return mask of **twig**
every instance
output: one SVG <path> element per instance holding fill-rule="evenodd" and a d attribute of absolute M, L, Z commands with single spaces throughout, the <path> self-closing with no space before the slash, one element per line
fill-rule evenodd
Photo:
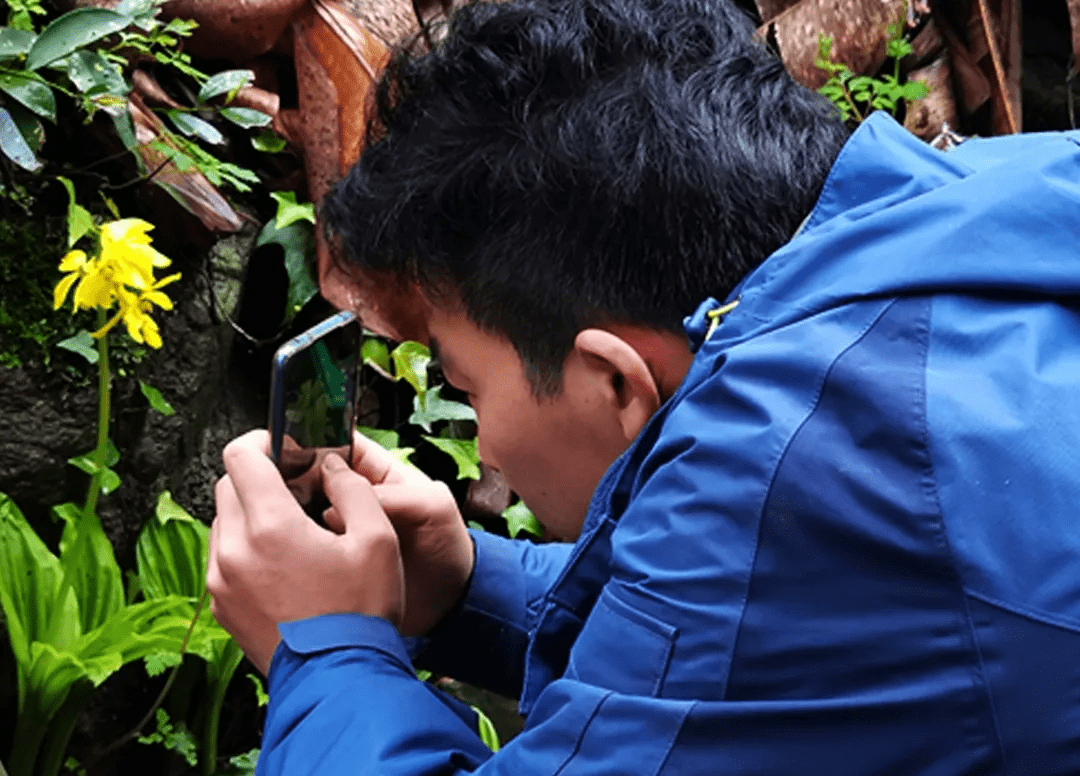
<path fill-rule="evenodd" d="M 106 757 L 139 735 L 144 727 L 153 717 L 162 704 L 174 681 L 182 664 L 182 658 L 209 594 L 205 589 L 195 609 L 194 614 L 180 645 L 181 662 L 174 666 L 157 698 L 141 720 L 130 730 L 107 746 L 87 762 L 82 765 L 87 772 Z"/>
<path fill-rule="evenodd" d="M 998 50 L 996 37 L 991 28 L 989 12 L 985 0 L 977 0 L 984 33 L 986 38 L 1001 96 L 1005 109 L 1007 121 L 1012 135 L 1019 131 L 1010 101 L 1000 54 Z"/>

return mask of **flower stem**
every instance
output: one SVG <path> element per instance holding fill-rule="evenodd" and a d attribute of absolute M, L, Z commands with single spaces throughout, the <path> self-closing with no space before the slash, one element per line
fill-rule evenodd
<path fill-rule="evenodd" d="M 95 513 L 106 467 L 109 436 L 109 424 L 111 409 L 109 357 L 107 333 L 97 339 L 98 352 L 99 402 L 97 445 L 93 455 L 95 467 L 83 511 L 84 515 Z M 99 328 L 106 324 L 106 311 L 98 308 L 98 322 Z"/>

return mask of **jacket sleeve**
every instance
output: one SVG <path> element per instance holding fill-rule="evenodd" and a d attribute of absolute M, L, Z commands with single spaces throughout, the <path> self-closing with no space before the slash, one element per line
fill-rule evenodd
<path fill-rule="evenodd" d="M 537 604 L 565 566 L 572 546 L 567 544 L 536 545 L 526 541 L 512 540 L 479 531 L 471 531 L 477 552 L 475 566 L 467 595 L 458 609 L 423 643 L 415 661 L 417 665 L 514 698 L 520 694 L 524 657 Z"/>

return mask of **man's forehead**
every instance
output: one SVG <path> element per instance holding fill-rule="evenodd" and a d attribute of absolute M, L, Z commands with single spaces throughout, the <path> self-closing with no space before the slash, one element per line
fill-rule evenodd
<path fill-rule="evenodd" d="M 431 305 L 415 284 L 405 284 L 384 277 L 359 273 L 347 273 L 335 265 L 331 264 L 320 273 L 320 290 L 323 296 L 337 308 L 355 311 L 365 329 L 397 341 L 412 340 L 427 344 L 429 340 L 428 323 Z"/>

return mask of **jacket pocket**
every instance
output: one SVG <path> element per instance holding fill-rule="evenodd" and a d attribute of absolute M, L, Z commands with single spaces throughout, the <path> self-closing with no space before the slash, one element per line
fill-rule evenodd
<path fill-rule="evenodd" d="M 605 587 L 572 648 L 565 677 L 626 694 L 653 697 L 660 696 L 671 659 L 677 634 L 676 628 L 642 611 L 618 597 L 609 586 Z"/>

